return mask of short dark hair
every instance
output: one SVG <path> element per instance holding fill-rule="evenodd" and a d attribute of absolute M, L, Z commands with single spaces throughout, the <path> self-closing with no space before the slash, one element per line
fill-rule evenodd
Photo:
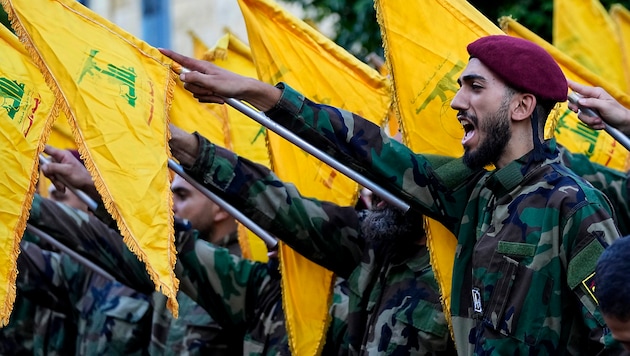
<path fill-rule="evenodd" d="M 630 303 L 628 303 L 628 297 L 630 293 L 630 235 L 617 240 L 604 250 L 597 263 L 595 278 L 595 295 L 599 303 L 600 308 L 603 314 L 617 319 L 624 322 L 630 320 Z"/>

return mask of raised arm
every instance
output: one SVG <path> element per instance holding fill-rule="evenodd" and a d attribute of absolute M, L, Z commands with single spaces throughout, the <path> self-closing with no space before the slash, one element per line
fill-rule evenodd
<path fill-rule="evenodd" d="M 126 247 L 117 231 L 111 229 L 95 217 L 83 212 L 35 195 L 28 222 L 34 226 L 39 228 L 70 248 L 96 263 L 116 278 L 119 282 L 132 287 L 136 290 L 148 294 L 156 289 L 147 273 L 144 264 Z"/>
<path fill-rule="evenodd" d="M 253 314 L 257 305 L 256 301 L 262 301 L 269 293 L 273 294 L 274 283 L 278 288 L 276 296 L 280 297 L 279 285 L 278 281 L 273 281 L 265 263 L 249 260 L 230 254 L 227 249 L 218 247 L 208 242 L 197 238 L 195 233 L 177 236 L 176 241 L 179 259 L 176 267 L 178 274 L 182 276 L 186 282 L 181 284 L 181 289 L 206 310 L 219 325 L 224 328 L 244 327 Z"/>
<path fill-rule="evenodd" d="M 353 207 L 340 207 L 330 203 L 302 197 L 293 184 L 283 182 L 266 167 L 251 162 L 211 143 L 203 137 L 186 133 L 172 126 L 171 146 L 173 154 L 179 159 L 191 176 L 221 196 L 256 222 L 261 227 L 287 243 L 298 252 L 304 256 L 342 276 L 346 276 L 359 264 L 363 241 L 359 237 L 359 220 Z M 183 154 L 186 150 L 190 154 Z M 192 157 L 197 157 L 193 162 Z"/>

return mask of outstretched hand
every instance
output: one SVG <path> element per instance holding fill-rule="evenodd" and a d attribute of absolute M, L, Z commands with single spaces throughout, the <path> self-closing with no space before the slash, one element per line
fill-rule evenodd
<path fill-rule="evenodd" d="M 281 91 L 273 86 L 259 81 L 255 79 L 242 76 L 219 67 L 209 62 L 188 57 L 167 49 L 159 49 L 162 54 L 189 70 L 184 72 L 180 73 L 180 79 L 184 84 L 184 88 L 191 92 L 200 102 L 224 104 L 226 98 L 234 98 L 248 102 L 258 109 L 264 111 L 271 109 L 279 99 L 281 95 Z"/>
<path fill-rule="evenodd" d="M 606 123 L 622 131 L 627 135 L 630 133 L 630 110 L 621 105 L 620 103 L 602 88 L 583 85 L 568 79 L 568 86 L 583 97 L 578 101 L 581 106 L 587 107 L 595 110 L 599 115 L 599 117 L 590 116 L 580 111 L 577 105 L 569 103 L 569 108 L 578 113 L 578 118 L 590 127 L 594 129 L 604 129 Z"/>
<path fill-rule="evenodd" d="M 75 188 L 82 190 L 92 198 L 97 199 L 98 195 L 90 174 L 82 163 L 68 150 L 61 150 L 47 145 L 43 151 L 51 156 L 52 162 L 45 164 L 41 166 L 42 173 L 52 181 L 58 191 L 65 192 L 66 186 L 64 182 Z"/>

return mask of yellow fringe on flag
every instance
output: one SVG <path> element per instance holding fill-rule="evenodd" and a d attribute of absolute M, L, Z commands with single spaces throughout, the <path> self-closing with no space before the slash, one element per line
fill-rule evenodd
<path fill-rule="evenodd" d="M 3 110 L 0 110 L 0 135 L 3 143 L 0 149 L 0 163 L 6 176 L 0 185 L 0 222 L 0 247 L 0 315 L 0 326 L 6 325 L 9 321 L 16 295 L 17 259 L 20 252 L 20 242 L 25 229 L 38 179 L 39 155 L 43 150 L 59 108 L 53 94 L 46 84 L 40 72 L 27 55 L 24 48 L 15 35 L 4 26 L 0 26 L 0 59 L 3 63 L 0 69 L 0 94 L 3 98 Z"/>
<path fill-rule="evenodd" d="M 167 306 L 177 317 L 177 304 L 176 295 L 179 283 L 173 270 L 176 259 L 173 232 L 172 200 L 167 162 L 170 152 L 168 141 L 170 135 L 168 114 L 173 96 L 176 77 L 159 51 L 127 33 L 73 0 L 40 0 L 20 1 L 2 0 L 2 4 L 10 19 L 13 27 L 58 100 L 64 113 L 71 121 L 71 128 L 80 153 L 108 212 L 116 219 L 125 243 L 146 265 L 147 272 L 159 290 L 168 298 Z"/>
<path fill-rule="evenodd" d="M 391 101 L 389 86 L 387 79 L 340 47 L 307 24 L 291 15 L 271 0 L 239 0 L 239 5 L 244 16 L 251 48 L 259 79 L 272 85 L 282 80 L 315 101 L 340 107 L 357 113 L 381 125 L 387 116 Z M 279 245 L 282 280 L 282 293 L 291 350 L 295 355 L 315 355 L 320 353 L 329 319 L 329 306 L 334 278 L 332 273 L 298 255 L 285 244 Z M 294 183 L 303 195 L 345 206 L 354 205 L 358 196 L 359 188 L 357 184 L 277 135 L 269 132 L 268 138 L 272 153 L 273 169 L 281 179 Z"/>

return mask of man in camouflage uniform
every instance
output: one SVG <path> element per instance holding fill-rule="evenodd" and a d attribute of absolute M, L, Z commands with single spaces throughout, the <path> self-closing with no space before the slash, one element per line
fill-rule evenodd
<path fill-rule="evenodd" d="M 471 58 L 458 81 L 461 87 L 451 104 L 466 131 L 462 143 L 466 152 L 462 159 L 417 154 L 386 136 L 379 127 L 351 113 L 329 106 L 315 104 L 285 85 L 274 87 L 253 79 L 243 78 L 212 65 L 165 50 L 165 54 L 192 71 L 181 75 L 186 87 L 201 101 L 222 103 L 225 96 L 247 101 L 282 125 L 288 127 L 326 152 L 331 152 L 345 163 L 372 177 L 382 185 L 408 199 L 416 209 L 438 220 L 453 232 L 458 240 L 453 273 L 451 308 L 455 341 L 459 353 L 482 355 L 593 353 L 613 343 L 592 293 L 592 282 L 596 260 L 606 246 L 618 237 L 619 233 L 612 218 L 612 208 L 603 194 L 561 164 L 554 140 L 543 141 L 542 134 L 546 118 L 554 103 L 567 99 L 567 82 L 559 67 L 543 49 L 527 41 L 507 36 L 487 36 L 468 45 Z M 239 209 L 251 208 L 252 203 L 262 204 L 269 225 L 281 230 L 294 222 L 281 219 L 292 204 L 290 190 L 277 192 L 273 180 L 249 181 L 241 176 L 245 165 L 242 159 L 225 155 L 213 147 L 206 149 L 193 137 L 182 145 L 190 148 L 188 155 L 206 156 L 206 171 L 192 171 L 198 179 L 216 191 L 221 192 Z M 338 260 L 339 252 L 320 246 L 320 251 L 330 262 Z M 313 238 L 314 232 L 291 239 L 294 243 Z M 486 172 L 482 167 L 492 163 L 498 169 Z M 336 215 L 323 215 L 321 220 L 331 221 Z M 287 197 L 278 209 L 278 195 Z"/>
<path fill-rule="evenodd" d="M 353 207 L 340 207 L 330 203 L 301 197 L 293 185 L 281 182 L 268 168 L 252 163 L 220 147 L 214 145 L 199 135 L 191 136 L 172 126 L 171 146 L 174 154 L 188 170 L 189 174 L 215 189 L 220 186 L 220 194 L 230 192 L 225 197 L 230 203 L 254 219 L 261 226 L 285 242 L 302 255 L 327 268 L 348 281 L 348 349 L 351 354 L 412 354 L 422 355 L 449 351 L 449 333 L 440 302 L 439 290 L 430 265 L 421 220 L 416 216 L 406 216 L 397 210 L 389 208 L 357 214 Z M 189 150 L 200 153 L 195 160 L 185 160 L 192 155 L 184 153 Z M 295 204 L 276 204 L 291 201 Z"/>
<path fill-rule="evenodd" d="M 623 236 L 630 235 L 630 185 L 628 181 L 630 171 L 624 173 L 589 161 L 585 155 L 571 154 L 566 149 L 562 151 L 563 162 L 570 168 L 606 194 L 610 200 L 615 210 L 617 224 Z M 595 109 L 600 117 L 592 117 L 581 111 L 575 103 L 569 103 L 569 108 L 577 112 L 579 117 L 585 124 L 594 129 L 603 129 L 605 123 L 619 129 L 626 135 L 630 135 L 630 110 L 624 107 L 602 88 L 589 87 L 572 81 L 568 81 L 571 88 L 581 95 L 580 106 Z"/>
<path fill-rule="evenodd" d="M 627 273 L 630 268 L 630 237 L 627 236 L 614 242 L 600 257 L 597 263 L 595 279 L 596 288 L 595 293 L 600 303 L 601 310 L 614 338 L 621 343 L 626 351 L 625 355 L 630 355 L 630 305 L 627 297 L 630 292 L 630 274 Z"/>
<path fill-rule="evenodd" d="M 180 280 L 180 289 L 187 294 L 186 299 L 207 309 L 218 322 L 212 322 L 217 326 L 211 329 L 208 323 L 199 318 L 199 313 L 189 309 L 190 303 L 182 303 L 181 295 L 177 295 L 180 302 L 180 319 L 192 320 L 198 328 L 184 329 L 173 327 L 174 321 L 168 311 L 158 310 L 154 313 L 153 337 L 150 354 L 200 353 L 200 346 L 211 341 L 204 334 L 204 329 L 217 330 L 220 325 L 223 329 L 223 339 L 214 345 L 225 345 L 225 338 L 236 340 L 242 345 L 212 351 L 212 355 L 221 352 L 232 354 L 242 353 L 248 355 L 290 355 L 280 290 L 280 276 L 274 260 L 269 264 L 245 260 L 235 255 L 233 250 L 217 247 L 200 238 L 202 234 L 190 229 L 191 224 L 180 223 L 176 224 L 176 242 L 178 253 L 176 273 Z M 177 177 L 172 185 L 176 218 L 185 215 L 191 218 L 207 234 L 212 235 L 223 230 L 203 223 L 205 216 L 194 213 L 199 209 L 191 209 L 191 205 L 205 205 L 204 213 L 212 212 L 218 218 L 225 212 L 216 208 L 214 204 L 207 204 L 208 200 L 188 183 Z M 333 318 L 324 352 L 341 350 L 345 333 L 346 299 L 342 283 L 338 283 L 331 312 Z M 98 260 L 99 250 L 103 249 L 115 256 L 130 255 L 123 244 L 104 238 L 83 242 Z M 143 273 L 139 275 L 127 275 L 131 284 L 144 290 L 148 288 L 147 276 Z M 142 271 L 136 260 L 123 262 L 127 271 Z M 72 170 L 67 168 L 61 173 L 70 182 Z M 178 337 L 187 341 L 186 348 L 181 348 L 182 342 L 172 342 Z M 63 156 L 57 156 L 58 160 L 63 161 Z M 48 165 L 44 170 L 50 173 Z M 165 306 L 165 302 L 155 304 Z"/>
<path fill-rule="evenodd" d="M 570 169 L 593 185 L 596 188 L 604 193 L 609 199 L 614 209 L 614 217 L 617 225 L 622 236 L 630 235 L 630 187 L 629 178 L 630 172 L 623 173 L 619 171 L 590 161 L 586 155 L 580 154 L 574 154 L 570 152 L 563 147 L 559 147 L 562 162 Z"/>
<path fill-rule="evenodd" d="M 276 258 L 271 256 L 268 264 L 236 257 L 225 249 L 217 247 L 205 241 L 196 238 L 195 234 L 187 234 L 177 236 L 176 242 L 180 264 L 176 274 L 186 276 L 185 282 L 182 286 L 202 306 L 209 311 L 212 316 L 224 329 L 242 333 L 243 355 L 253 356 L 258 355 L 291 355 L 284 313 L 282 306 L 280 275 Z M 335 287 L 331 309 L 331 324 L 328 329 L 323 347 L 322 355 L 345 354 L 345 328 L 347 316 L 347 288 L 344 280 L 338 280 Z M 190 281 L 192 286 L 186 285 Z"/>
<path fill-rule="evenodd" d="M 178 291 L 177 298 L 179 305 L 180 317 L 175 319 L 166 307 L 166 296 L 156 291 L 143 265 L 127 248 L 118 233 L 112 230 L 106 237 L 102 236 L 89 243 L 90 236 L 67 242 L 74 246 L 91 246 L 82 248 L 92 251 L 91 258 L 100 265 L 107 265 L 114 257 L 104 260 L 104 255 L 95 251 L 91 244 L 114 255 L 116 260 L 125 259 L 125 263 L 119 263 L 112 271 L 108 270 L 113 276 L 138 290 L 151 295 L 153 310 L 150 343 L 147 348 L 150 354 L 194 354 L 231 355 L 239 348 L 243 340 L 229 332 L 222 330 L 218 324 L 212 320 L 209 313 L 182 291 Z M 233 253 L 240 253 L 236 232 L 236 224 L 233 218 L 186 182 L 178 178 L 173 181 L 174 201 L 174 213 L 178 221 L 184 218 L 191 218 L 191 223 L 201 228 L 199 236 L 226 247 Z M 59 175 L 74 186 L 93 195 L 96 193 L 91 178 L 85 169 L 70 152 L 47 147 L 46 152 L 50 154 L 57 163 L 50 163 L 42 166 L 42 171 L 55 182 L 54 177 Z M 96 214 L 104 221 L 111 225 L 115 223 L 100 204 Z M 91 218 L 75 228 L 87 227 L 87 225 L 104 225 L 98 220 Z M 189 222 L 176 224 L 176 228 L 183 231 L 192 229 Z"/>
<path fill-rule="evenodd" d="M 151 313 L 150 294 L 141 293 L 117 281 L 112 281 L 87 268 L 65 254 L 42 249 L 34 243 L 23 241 L 21 254 L 18 259 L 18 268 L 20 272 L 17 281 L 18 289 L 28 298 L 38 304 L 67 315 L 76 328 L 76 333 L 69 336 L 75 344 L 74 353 L 99 355 L 119 354 L 140 355 L 147 354 L 147 347 L 150 340 Z M 75 243 L 68 245 L 81 252 L 78 241 L 94 239 L 109 235 L 109 228 L 103 225 L 92 225 L 88 228 L 88 214 L 80 211 L 35 195 L 29 219 L 29 223 L 61 241 Z M 103 258 L 108 264 L 102 267 L 109 271 L 118 269 L 121 264 L 128 263 L 123 259 Z M 47 332 L 56 334 L 66 330 L 52 330 L 48 328 Z M 134 260 L 134 255 L 125 255 L 130 259 Z M 108 256 L 107 251 L 98 251 Z"/>

